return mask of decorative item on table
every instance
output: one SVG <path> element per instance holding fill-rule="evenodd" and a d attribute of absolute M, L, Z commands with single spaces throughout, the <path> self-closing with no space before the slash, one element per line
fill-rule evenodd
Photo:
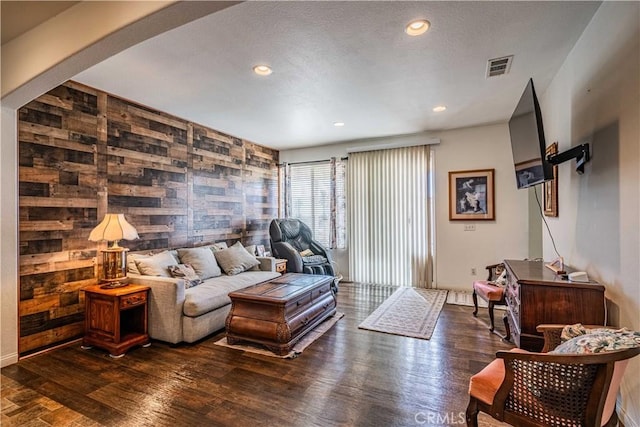
<path fill-rule="evenodd" d="M 266 256 L 265 253 L 265 246 L 263 245 L 257 245 L 256 248 L 257 256 L 263 257 Z"/>
<path fill-rule="evenodd" d="M 102 242 L 100 241 L 112 242 L 112 244 L 105 249 L 101 250 L 103 262 L 102 274 L 99 280 L 104 285 L 100 286 L 105 289 L 109 289 L 121 287 L 127 285 L 127 264 L 126 253 L 129 249 L 119 246 L 118 241 L 123 239 L 128 240 L 133 240 L 139 238 L 138 234 L 135 228 L 125 220 L 124 214 L 106 214 L 102 222 L 92 230 L 88 240 L 95 242 Z"/>
<path fill-rule="evenodd" d="M 564 268 L 564 261 L 563 257 L 559 256 L 559 257 L 548 263 L 544 264 L 546 268 L 550 269 L 552 271 L 557 275 L 565 275 L 566 273 L 565 269 Z"/>

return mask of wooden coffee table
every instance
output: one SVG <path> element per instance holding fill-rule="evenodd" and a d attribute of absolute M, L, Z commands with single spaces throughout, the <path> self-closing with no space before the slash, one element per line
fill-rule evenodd
<path fill-rule="evenodd" d="M 263 345 L 278 355 L 286 355 L 299 339 L 329 316 L 335 314 L 337 302 L 331 287 L 334 278 L 330 276 L 289 273 L 278 278 L 229 293 L 232 303 L 231 310 L 226 320 L 227 343 L 232 344 L 244 340 Z"/>

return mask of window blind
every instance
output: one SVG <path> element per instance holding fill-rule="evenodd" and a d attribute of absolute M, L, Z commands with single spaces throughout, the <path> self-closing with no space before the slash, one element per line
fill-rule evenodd
<path fill-rule="evenodd" d="M 290 165 L 290 192 L 291 198 L 290 217 L 299 219 L 308 225 L 313 231 L 315 240 L 330 248 L 331 238 L 331 170 L 330 162 Z"/>

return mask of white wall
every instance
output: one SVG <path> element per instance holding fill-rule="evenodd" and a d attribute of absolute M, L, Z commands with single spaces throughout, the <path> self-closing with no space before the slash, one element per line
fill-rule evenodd
<path fill-rule="evenodd" d="M 528 192 L 516 189 L 509 135 L 506 123 L 419 135 L 425 143 L 441 142 L 433 145 L 436 172 L 435 181 L 436 194 L 435 199 L 436 254 L 435 273 L 436 286 L 440 288 L 469 290 L 474 279 L 484 278 L 486 265 L 494 263 L 506 258 L 525 258 L 528 254 Z M 448 221 L 448 171 L 471 169 L 495 169 L 495 201 L 496 221 Z M 373 145 L 371 140 L 344 143 L 306 149 L 280 151 L 280 161 L 295 162 L 319 160 L 347 156 L 347 148 Z M 348 250 L 335 251 L 341 273 L 348 277 Z M 419 140 L 414 137 L 400 136 L 377 140 L 397 144 L 404 142 L 411 144 Z M 465 224 L 474 224 L 477 231 L 463 231 Z M 477 276 L 471 276 L 471 268 L 476 268 Z"/>
<path fill-rule="evenodd" d="M 5 366 L 17 362 L 18 358 L 17 326 L 18 310 L 18 254 L 17 205 L 17 145 L 6 141 L 15 141 L 17 121 L 15 109 L 2 106 L 0 114 L 1 123 L 0 166 L 2 177 L 0 184 L 0 234 L 0 300 L 1 304 L 0 323 L 0 329 L 2 336 L 0 343 L 0 366 Z"/>
<path fill-rule="evenodd" d="M 548 220 L 559 251 L 569 265 L 586 270 L 590 276 L 606 286 L 606 296 L 611 299 L 609 319 L 614 324 L 640 330 L 640 136 L 640 4 L 636 2 L 604 2 L 541 98 L 546 137 L 549 142 L 558 141 L 560 152 L 585 140 L 591 142 L 593 158 L 582 177 L 574 172 L 575 162 L 559 165 L 559 217 Z M 639 426 L 640 420 L 640 358 L 635 358 L 630 364 L 621 387 L 621 416 L 626 426 Z M 545 231 L 544 238 L 544 258 L 554 258 L 551 243 Z"/>
<path fill-rule="evenodd" d="M 436 177 L 436 276 L 438 288 L 464 290 L 469 291 L 473 280 L 485 279 L 485 266 L 506 259 L 521 259 L 527 257 L 529 248 L 528 190 L 517 190 L 508 127 L 506 123 L 447 131 L 436 134 L 441 140 L 441 144 L 434 146 Z M 453 170 L 495 169 L 495 221 L 450 221 L 448 209 L 448 172 Z M 474 224 L 476 231 L 464 231 L 464 224 Z M 477 275 L 473 276 L 471 272 L 472 267 L 476 269 Z"/>

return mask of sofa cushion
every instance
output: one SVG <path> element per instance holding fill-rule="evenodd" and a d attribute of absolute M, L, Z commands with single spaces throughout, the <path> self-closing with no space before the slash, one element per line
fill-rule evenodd
<path fill-rule="evenodd" d="M 154 255 L 152 252 L 146 252 L 144 253 L 127 253 L 127 272 L 133 274 L 137 274 L 142 275 L 136 263 L 137 260 L 150 257 Z M 174 250 L 165 250 L 159 253 L 167 252 L 173 256 L 177 262 L 178 258 L 177 250 L 173 249 Z"/>
<path fill-rule="evenodd" d="M 228 275 L 234 275 L 250 269 L 260 264 L 256 257 L 248 253 L 239 241 L 232 246 L 230 248 L 214 252 L 215 257 L 223 271 Z"/>
<path fill-rule="evenodd" d="M 195 248 L 184 248 L 178 249 L 178 253 L 180 260 L 183 264 L 188 264 L 192 266 L 196 273 L 201 279 L 205 280 L 209 278 L 220 276 L 222 273 L 218 265 L 210 247 L 199 247 Z"/>
<path fill-rule="evenodd" d="M 164 251 L 157 254 L 150 256 L 138 258 L 134 260 L 141 275 L 171 277 L 167 267 L 177 264 L 177 259 L 168 251 Z"/>
<path fill-rule="evenodd" d="M 228 246 L 226 242 L 222 241 L 223 242 L 217 242 L 209 246 L 210 249 L 214 252 L 226 249 L 228 248 Z"/>
<path fill-rule="evenodd" d="M 204 281 L 199 277 L 191 266 L 187 264 L 181 264 L 177 265 L 174 265 L 167 267 L 172 277 L 177 278 L 183 278 L 185 281 L 185 286 L 187 289 L 200 284 Z"/>
<path fill-rule="evenodd" d="M 132 254 L 128 253 L 127 256 L 127 273 L 136 274 L 141 274 L 141 273 L 138 268 L 136 263 L 136 259 L 138 259 L 145 258 L 151 256 L 148 254 L 142 254 L 134 253 Z"/>
<path fill-rule="evenodd" d="M 248 245 L 250 246 L 245 246 L 245 250 L 250 254 L 257 259 L 256 254 L 257 256 L 256 249 L 256 245 Z M 260 265 L 260 263 L 249 269 L 247 270 L 250 271 L 259 271 L 261 270 Z"/>
<path fill-rule="evenodd" d="M 185 300 L 183 306 L 183 312 L 185 316 L 195 317 L 224 306 L 231 303 L 228 293 L 280 276 L 278 272 L 253 271 L 249 271 L 233 276 L 220 276 L 206 280 L 200 285 L 185 290 Z"/>

